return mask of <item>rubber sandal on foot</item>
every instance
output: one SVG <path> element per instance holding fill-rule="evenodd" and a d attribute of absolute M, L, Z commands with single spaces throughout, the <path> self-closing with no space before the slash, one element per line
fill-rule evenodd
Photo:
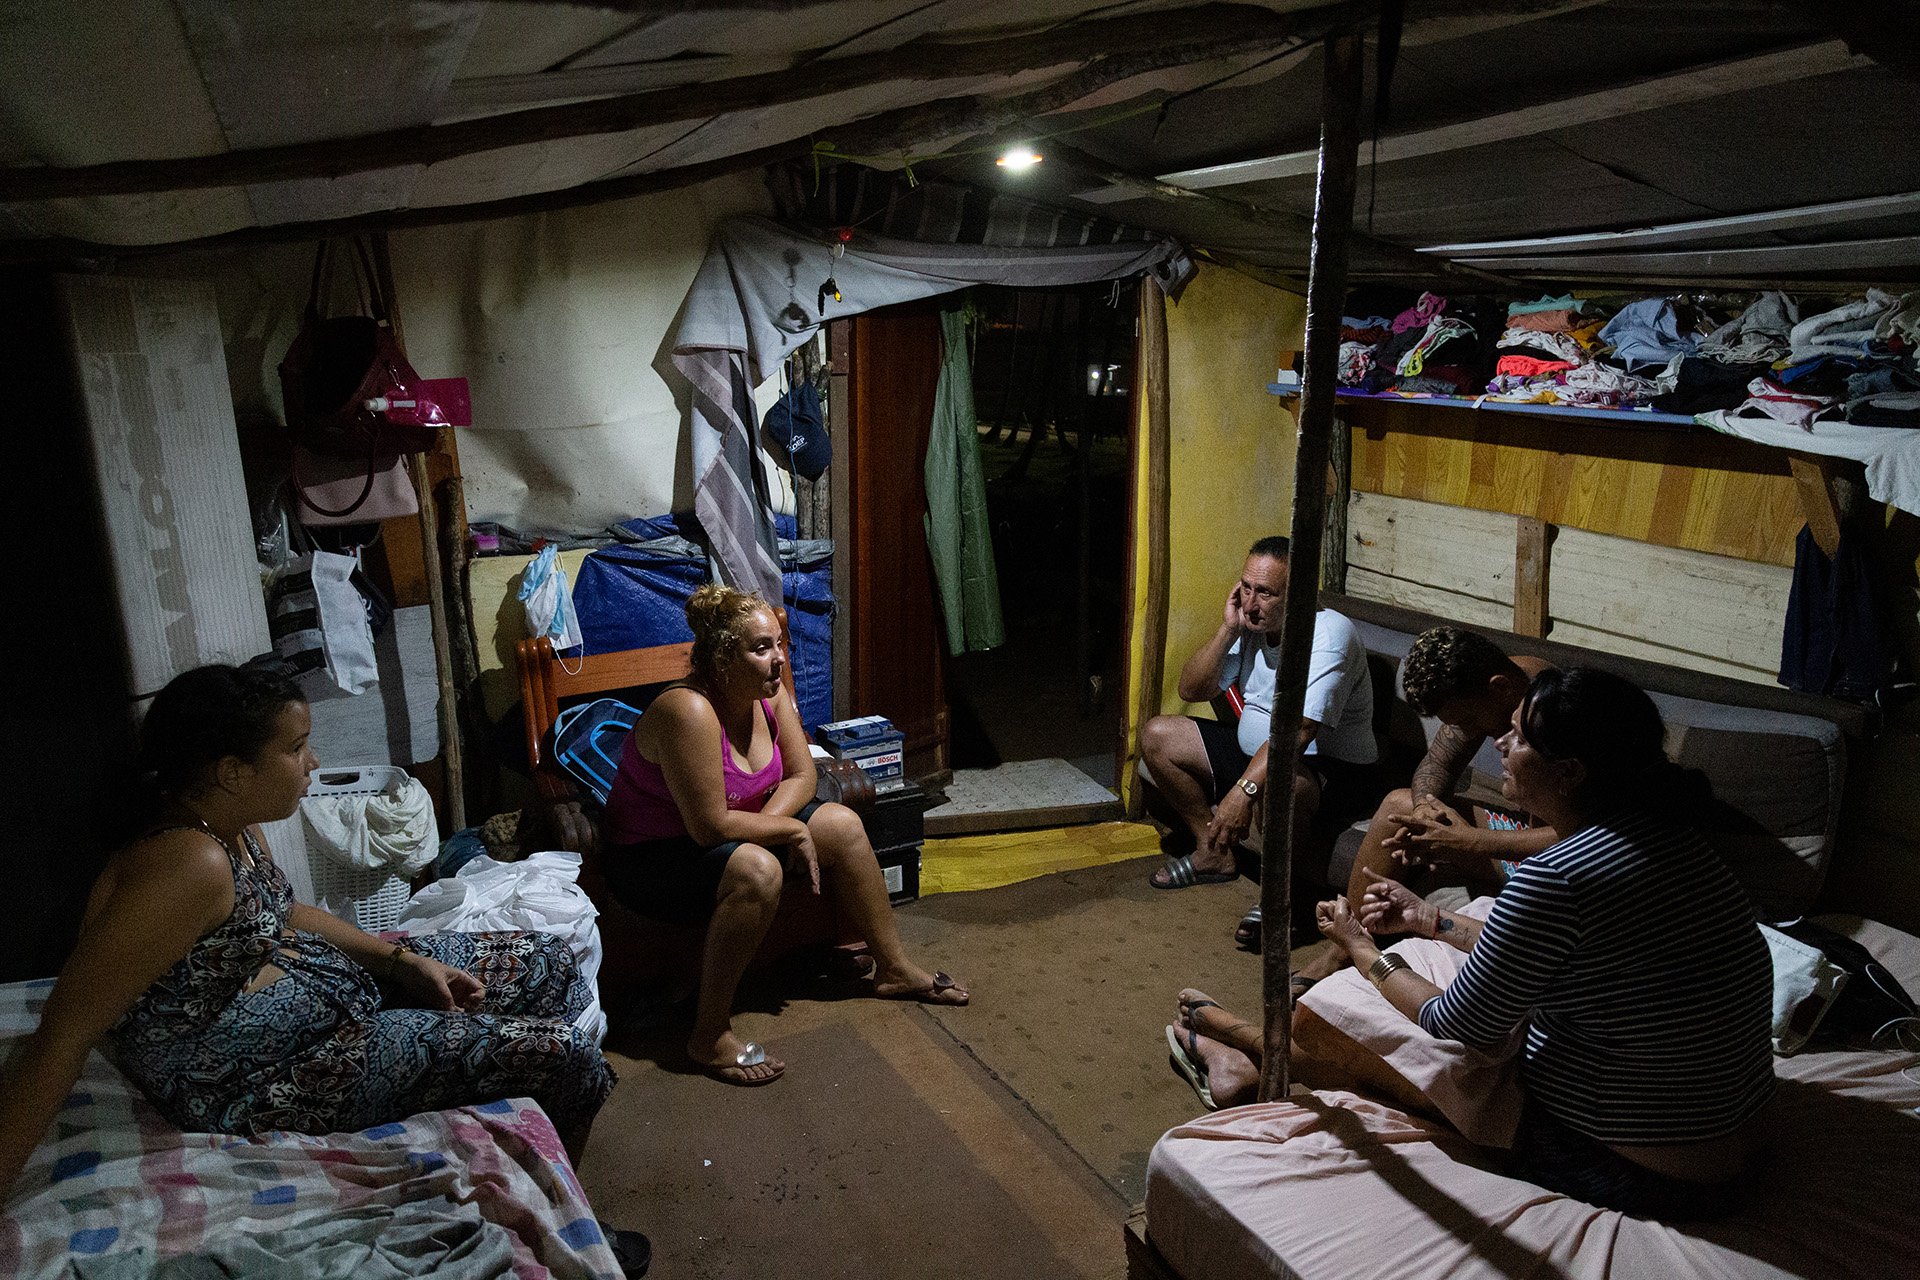
<path fill-rule="evenodd" d="M 747 1069 L 765 1064 L 768 1060 L 763 1046 L 756 1042 L 749 1041 L 735 1057 L 733 1064 L 699 1064 L 703 1073 L 720 1082 L 741 1087 L 757 1087 L 772 1083 L 784 1074 L 784 1067 L 771 1075 L 758 1077 L 747 1074 Z"/>
<path fill-rule="evenodd" d="M 1166 1031 L 1171 1063 L 1175 1069 L 1195 1090 L 1200 1100 L 1208 1111 L 1214 1111 L 1219 1109 L 1210 1089 L 1205 1062 L 1199 1058 L 1196 1045 L 1192 1050 L 1182 1044 L 1175 1028 L 1168 1026 Z M 1190 1042 L 1196 1034 L 1189 1028 L 1187 1033 Z"/>
<path fill-rule="evenodd" d="M 1164 867 L 1166 874 L 1165 880 L 1150 877 L 1149 884 L 1156 889 L 1178 889 L 1200 884 L 1213 884 L 1230 883 L 1238 878 L 1238 872 L 1199 872 L 1194 869 L 1191 857 L 1187 855 L 1166 855 Z"/>
<path fill-rule="evenodd" d="M 1255 954 L 1260 954 L 1263 944 L 1263 917 L 1262 908 L 1256 903 L 1242 918 L 1235 929 L 1234 940 L 1238 946 Z"/>

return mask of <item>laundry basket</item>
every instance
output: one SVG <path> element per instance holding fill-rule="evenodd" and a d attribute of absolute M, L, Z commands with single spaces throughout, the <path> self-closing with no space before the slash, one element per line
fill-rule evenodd
<path fill-rule="evenodd" d="M 347 865 L 324 849 L 310 849 L 308 861 L 317 905 L 369 933 L 394 928 L 410 896 L 409 881 L 383 870 L 370 871 Z M 397 766 L 378 765 L 320 769 L 313 773 L 307 798 L 353 794 L 373 795 L 399 789 L 409 776 Z"/>

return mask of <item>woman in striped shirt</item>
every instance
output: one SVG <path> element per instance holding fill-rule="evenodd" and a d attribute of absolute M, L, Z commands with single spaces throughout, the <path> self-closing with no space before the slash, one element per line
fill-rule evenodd
<path fill-rule="evenodd" d="M 1665 758 L 1660 714 L 1643 690 L 1602 671 L 1574 668 L 1540 673 L 1500 742 L 1505 797 L 1568 836 L 1519 865 L 1484 924 L 1433 909 L 1399 886 L 1383 880 L 1367 891 L 1356 917 L 1341 898 L 1320 905 L 1320 925 L 1394 1006 L 1432 1035 L 1491 1050 L 1522 1022 L 1528 1024 L 1523 1070 L 1527 1098 L 1512 1173 L 1603 1207 L 1663 1218 L 1706 1217 L 1732 1207 L 1735 1190 L 1753 1161 L 1758 1117 L 1772 1093 L 1770 956 L 1746 895 L 1713 850 L 1684 822 L 1710 799 L 1705 779 Z M 1462 973 L 1443 993 L 1373 943 L 1372 932 L 1439 936 L 1472 953 Z"/>

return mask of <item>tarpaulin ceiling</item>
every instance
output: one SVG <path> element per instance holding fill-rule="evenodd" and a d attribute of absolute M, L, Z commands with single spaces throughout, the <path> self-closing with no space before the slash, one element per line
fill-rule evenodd
<path fill-rule="evenodd" d="M 611 197 L 806 155 L 816 143 L 885 167 L 902 163 L 1168 233 L 1248 263 L 1297 274 L 1304 266 L 1318 110 L 1316 38 L 1336 18 L 1366 15 L 1369 5 L 1292 0 L 1240 5 L 1070 0 L 732 0 L 710 3 L 350 0 L 324 5 L 235 5 L 218 0 L 104 0 L 80 10 L 56 0 L 0 0 L 0 237 L 13 258 L 265 234 L 314 235 L 336 220 L 375 217 L 393 226 L 528 210 L 528 201 Z M 1417 273 L 1427 255 L 1545 276 L 1913 277 L 1920 273 L 1920 157 L 1911 0 L 1847 6 L 1767 0 L 1432 0 L 1410 6 L 1377 166 L 1362 172 L 1356 270 L 1379 277 Z M 1054 155 L 1024 176 L 996 170 L 984 149 L 1013 138 L 1049 138 Z M 1645 244 L 1581 239 L 1620 230 L 1648 233 Z"/>

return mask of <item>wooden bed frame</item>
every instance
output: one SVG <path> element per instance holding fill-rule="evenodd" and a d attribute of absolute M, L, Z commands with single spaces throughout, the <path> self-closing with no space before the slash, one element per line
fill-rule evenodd
<path fill-rule="evenodd" d="M 1148 1236 L 1146 1207 L 1143 1201 L 1132 1209 L 1124 1225 L 1124 1237 L 1128 1280 L 1184 1280 L 1158 1250 Z"/>

